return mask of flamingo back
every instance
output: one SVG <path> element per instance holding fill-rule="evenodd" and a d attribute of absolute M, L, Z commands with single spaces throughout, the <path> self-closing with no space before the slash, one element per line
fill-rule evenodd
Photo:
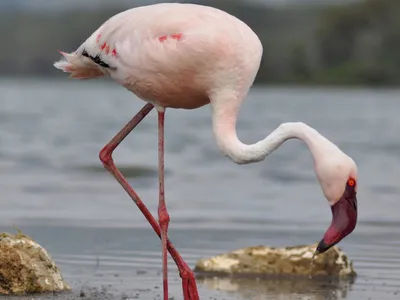
<path fill-rule="evenodd" d="M 246 93 L 253 82 L 261 60 L 262 46 L 257 36 L 245 23 L 225 12 L 211 7 L 191 4 L 167 3 L 138 7 L 120 13 L 112 17 L 104 23 L 73 53 L 64 54 L 64 59 L 55 63 L 55 67 L 70 73 L 73 78 L 92 78 L 108 75 L 141 98 L 164 107 L 185 108 L 194 108 L 207 104 L 211 90 L 224 86 Z"/>

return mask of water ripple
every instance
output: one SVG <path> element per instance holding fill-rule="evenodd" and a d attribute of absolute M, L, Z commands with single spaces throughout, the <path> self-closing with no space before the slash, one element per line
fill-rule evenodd
<path fill-rule="evenodd" d="M 21 80 L 1 80 L 2 103 L 0 110 L 0 188 L 3 193 L 0 209 L 0 226 L 6 230 L 14 223 L 42 243 L 56 259 L 66 277 L 77 284 L 84 282 L 112 284 L 115 288 L 136 294 L 139 286 L 149 291 L 139 295 L 151 300 L 160 295 L 160 243 L 141 214 L 120 186 L 104 169 L 98 159 L 98 152 L 144 104 L 116 85 L 105 81 L 94 82 L 58 81 L 49 82 L 24 80 L 21 90 Z M 399 209 L 400 147 L 398 133 L 400 122 L 398 116 L 400 91 L 353 89 L 254 87 L 241 108 L 237 128 L 239 137 L 246 143 L 256 142 L 283 122 L 300 120 L 314 127 L 356 160 L 359 171 L 359 220 L 356 230 L 340 244 L 353 261 L 359 275 L 354 283 L 302 281 L 258 281 L 206 278 L 200 279 L 200 292 L 205 298 L 232 299 L 380 299 L 398 300 L 400 287 L 400 233 Z M 305 144 L 298 141 L 289 141 L 261 163 L 238 167 L 219 153 L 212 131 L 210 109 L 205 107 L 194 111 L 168 110 L 165 142 L 166 186 L 166 202 L 171 217 L 170 237 L 192 267 L 199 258 L 253 245 L 282 246 L 313 243 L 320 239 L 331 221 L 331 213 L 313 172 L 313 160 Z M 157 114 L 151 113 L 117 149 L 113 155 L 116 163 L 153 214 L 157 218 L 158 193 L 157 140 Z M 171 260 L 171 290 L 174 297 L 181 297 L 179 277 Z M 357 110 L 343 110 L 345 106 L 357 107 Z"/>

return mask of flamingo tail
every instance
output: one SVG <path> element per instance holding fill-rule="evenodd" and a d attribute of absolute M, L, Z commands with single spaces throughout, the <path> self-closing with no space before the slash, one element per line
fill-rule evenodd
<path fill-rule="evenodd" d="M 59 51 L 63 57 L 62 59 L 54 63 L 54 67 L 63 71 L 70 74 L 70 77 L 77 79 L 90 79 L 95 78 L 102 77 L 106 75 L 100 67 L 91 60 L 81 55 L 76 52 L 70 53 Z"/>

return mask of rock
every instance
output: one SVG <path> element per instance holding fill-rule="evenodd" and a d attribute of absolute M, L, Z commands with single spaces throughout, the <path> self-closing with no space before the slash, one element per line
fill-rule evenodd
<path fill-rule="evenodd" d="M 315 257 L 312 269 L 311 264 L 316 245 L 308 245 L 304 246 L 299 246 L 280 248 L 261 246 L 252 247 L 240 249 L 229 253 L 218 255 L 214 257 L 202 259 L 197 262 L 194 271 L 201 274 L 210 273 L 228 275 L 240 274 L 245 275 L 290 275 L 323 276 L 350 277 L 356 276 L 352 263 L 341 249 L 337 247 L 333 247 L 324 253 Z"/>
<path fill-rule="evenodd" d="M 70 287 L 63 279 L 57 267 L 45 249 L 43 248 L 29 237 L 23 234 L 19 231 L 15 236 L 7 233 L 0 233 L 0 294 L 9 295 L 17 295 L 35 293 L 71 291 Z"/>

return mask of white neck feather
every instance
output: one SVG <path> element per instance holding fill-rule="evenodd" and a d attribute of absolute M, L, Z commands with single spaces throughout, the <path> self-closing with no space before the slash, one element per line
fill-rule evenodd
<path fill-rule="evenodd" d="M 247 164 L 262 161 L 288 139 L 296 138 L 301 140 L 306 143 L 311 152 L 315 163 L 318 159 L 318 157 L 329 152 L 336 154 L 341 151 L 338 147 L 320 134 L 316 130 L 305 124 L 300 122 L 288 123 L 283 123 L 264 139 L 253 144 L 248 145 L 243 143 L 237 138 L 236 128 L 237 109 L 235 112 L 227 110 L 221 111 L 213 107 L 213 130 L 219 148 L 223 154 L 227 156 L 233 161 L 238 164 Z"/>
<path fill-rule="evenodd" d="M 238 139 L 236 131 L 236 122 L 240 105 L 243 98 L 229 93 L 219 94 L 218 98 L 216 93 L 210 98 L 213 111 L 213 130 L 218 145 L 222 153 L 238 164 L 247 164 L 262 161 L 288 139 L 296 138 L 301 140 L 306 143 L 312 155 L 314 162 L 314 171 L 319 182 L 323 193 L 332 206 L 340 199 L 344 192 L 345 184 L 349 177 L 353 177 L 357 181 L 357 168 L 355 162 L 334 144 L 320 134 L 314 129 L 307 125 L 301 122 L 287 123 L 282 124 L 264 139 L 256 143 L 249 145 L 244 144 Z"/>

